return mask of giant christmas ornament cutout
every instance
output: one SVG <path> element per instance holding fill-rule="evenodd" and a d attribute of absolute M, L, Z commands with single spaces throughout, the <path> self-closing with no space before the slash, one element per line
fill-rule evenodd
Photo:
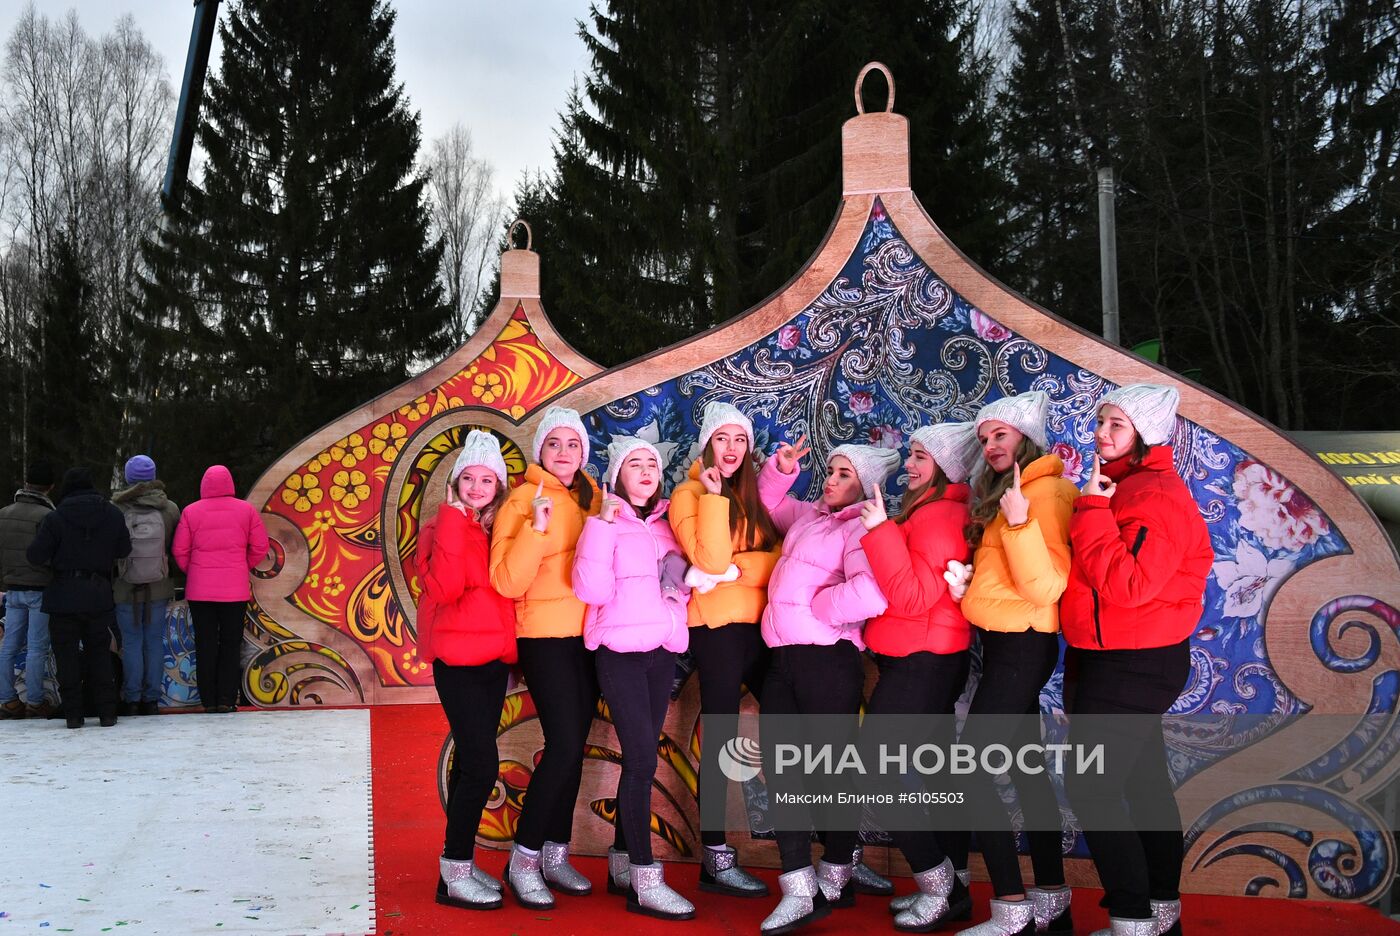
<path fill-rule="evenodd" d="M 712 398 L 732 402 L 753 418 L 759 449 L 805 433 L 813 443 L 812 465 L 843 441 L 903 447 L 910 432 L 922 424 L 969 418 L 990 399 L 1038 388 L 1051 396 L 1051 446 L 1079 484 L 1092 457 L 1095 400 L 1115 385 L 1143 381 L 1174 384 L 1183 394 L 1175 436 L 1176 464 L 1207 519 L 1217 558 L 1192 646 L 1193 674 L 1173 713 L 1384 713 L 1385 729 L 1341 728 L 1325 747 L 1300 749 L 1290 730 L 1170 739 L 1172 766 L 1184 793 L 1215 804 L 1189 822 L 1185 890 L 1371 900 L 1389 883 L 1395 868 L 1394 841 L 1368 799 L 1394 778 L 1395 710 L 1400 677 L 1400 564 L 1380 525 L 1337 477 L 1273 427 L 1225 400 L 1036 307 L 986 275 L 944 237 L 909 189 L 908 121 L 893 111 L 893 81 L 882 65 L 872 64 L 857 79 L 857 115 L 842 127 L 844 193 L 837 218 L 817 253 L 778 294 L 715 330 L 603 373 L 557 336 L 539 304 L 539 257 L 528 247 L 503 254 L 500 303 L 470 342 L 440 365 L 343 417 L 298 445 L 259 481 L 253 492 L 275 541 L 274 562 L 258 575 L 247 631 L 260 650 L 247 672 L 248 694 L 263 706 L 436 701 L 430 671 L 416 658 L 413 625 L 418 584 L 409 570 L 419 523 L 435 510 L 460 441 L 470 427 L 486 428 L 501 436 L 514 477 L 547 402 L 584 412 L 597 473 L 612 435 L 634 434 L 658 443 L 672 485 L 696 458 L 697 414 Z M 686 678 L 666 723 L 653 826 L 660 858 L 691 857 L 695 846 L 696 680 Z M 502 773 L 481 832 L 484 842 L 508 842 L 540 741 L 528 690 L 511 694 L 501 721 Z M 602 853 L 609 843 L 618 750 L 605 718 L 595 728 L 574 840 Z M 885 113 L 863 113 L 858 89 L 870 68 L 883 70 L 892 89 Z M 1224 774 L 1243 758 L 1278 782 L 1231 798 Z M 1041 694 L 1046 709 L 1061 707 L 1059 673 Z M 812 498 L 819 483 L 808 471 L 794 491 Z M 753 843 L 750 858 L 771 861 L 771 846 Z M 1303 769 L 1331 748 L 1344 752 Z"/>

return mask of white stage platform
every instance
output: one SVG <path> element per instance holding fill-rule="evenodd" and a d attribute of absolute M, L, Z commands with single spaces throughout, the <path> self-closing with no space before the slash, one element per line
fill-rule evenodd
<path fill-rule="evenodd" d="M 188 714 L 125 718 L 105 730 L 92 718 L 82 730 L 68 730 L 62 720 L 0 721 L 0 821 L 8 853 L 0 863 L 0 933 L 227 934 L 366 934 L 374 929 L 369 711 L 301 711 L 227 714 Z"/>

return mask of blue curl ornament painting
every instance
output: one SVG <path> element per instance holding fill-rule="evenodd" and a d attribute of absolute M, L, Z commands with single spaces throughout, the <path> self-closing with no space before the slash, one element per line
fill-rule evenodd
<path fill-rule="evenodd" d="M 891 110 L 855 116 L 842 127 L 843 195 L 834 224 L 812 258 L 778 293 L 723 326 L 605 372 L 559 340 L 538 300 L 539 257 L 528 249 L 506 251 L 498 308 L 471 343 L 430 372 L 333 423 L 283 458 L 253 492 L 271 500 L 288 474 L 377 414 L 410 404 L 491 351 L 492 337 L 515 318 L 527 322 L 542 360 L 563 362 L 572 376 L 521 414 L 460 397 L 426 413 L 405 438 L 397 462 L 365 483 L 378 503 L 385 607 L 404 618 L 402 655 L 412 658 L 415 581 L 401 558 L 435 505 L 426 495 L 446 483 L 437 473 L 406 482 L 420 455 L 462 425 L 485 427 L 526 452 L 546 405 L 570 406 L 584 415 L 592 456 L 587 470 L 600 477 L 611 438 L 631 434 L 653 442 L 663 458 L 667 490 L 685 478 L 696 458 L 699 417 L 709 401 L 731 402 L 752 419 L 760 453 L 805 435 L 813 448 L 792 493 L 811 500 L 828 453 L 843 442 L 906 450 L 911 431 L 931 423 L 971 419 L 984 404 L 1005 396 L 1043 390 L 1050 399 L 1049 446 L 1076 485 L 1088 482 L 1098 399 L 1116 386 L 1141 382 L 1170 384 L 1182 393 L 1173 438 L 1175 462 L 1208 526 L 1214 559 L 1191 649 L 1190 676 L 1167 721 L 1168 756 L 1187 828 L 1183 891 L 1362 901 L 1375 899 L 1396 873 L 1395 843 L 1374 801 L 1397 774 L 1396 703 L 1400 684 L 1400 561 L 1376 519 L 1328 469 L 1277 429 L 1219 396 L 1037 307 L 988 276 L 946 239 L 909 188 L 909 123 Z M 307 572 L 305 531 L 270 521 L 281 564 L 255 583 L 259 626 L 254 634 L 268 658 L 303 661 L 278 665 L 277 686 L 319 666 L 315 697 L 283 692 L 280 703 L 434 701 L 431 685 L 383 686 L 363 648 L 301 613 L 287 600 Z M 684 659 L 662 737 L 654 849 L 662 860 L 694 859 L 698 691 Z M 617 761 L 610 724 L 596 721 L 573 838 L 574 850 L 603 854 L 610 843 Z M 733 797 L 754 836 L 730 838 L 746 863 L 776 864 L 765 830 L 765 795 L 756 781 Z M 501 756 L 524 781 L 541 741 L 533 718 L 502 721 Z M 1045 712 L 1063 712 L 1063 679 L 1058 670 L 1040 695 Z M 1067 807 L 1065 845 L 1073 857 L 1085 855 Z M 1241 791 L 1230 782 L 1242 775 L 1264 779 Z M 432 464 L 449 465 L 456 453 L 444 450 Z M 905 870 L 891 849 L 889 868 Z"/>

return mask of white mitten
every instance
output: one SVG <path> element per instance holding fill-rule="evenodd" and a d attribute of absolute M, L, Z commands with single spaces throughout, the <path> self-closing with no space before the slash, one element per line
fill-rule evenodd
<path fill-rule="evenodd" d="M 737 580 L 740 573 L 737 565 L 731 563 L 723 575 L 714 575 L 707 573 L 695 566 L 691 566 L 686 572 L 685 581 L 692 589 L 702 594 L 706 594 L 721 582 L 731 582 Z"/>
<path fill-rule="evenodd" d="M 949 591 L 955 602 L 960 602 L 964 596 L 972 578 L 973 568 L 972 563 L 965 564 L 953 559 L 948 564 L 947 569 L 943 574 L 944 579 L 948 583 Z"/>

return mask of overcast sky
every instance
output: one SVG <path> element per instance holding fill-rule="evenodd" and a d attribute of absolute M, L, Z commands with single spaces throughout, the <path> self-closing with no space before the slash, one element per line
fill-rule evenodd
<path fill-rule="evenodd" d="M 495 167 L 498 189 L 508 198 L 521 171 L 549 167 L 552 134 L 575 75 L 582 76 L 589 63 L 575 23 L 587 14 L 587 0 L 390 0 L 398 15 L 395 30 L 398 75 L 414 108 L 420 112 L 425 144 L 459 121 L 471 130 L 477 151 Z M 119 16 L 128 13 L 165 61 L 172 84 L 179 93 L 194 15 L 193 0 L 37 0 L 39 14 L 57 18 L 74 8 L 84 29 L 93 36 L 107 32 Z M 28 0 L 0 0 L 0 37 L 8 37 Z M 218 40 L 217 36 L 209 70 L 217 68 Z M 229 0 L 220 4 L 220 18 L 228 16 Z"/>

